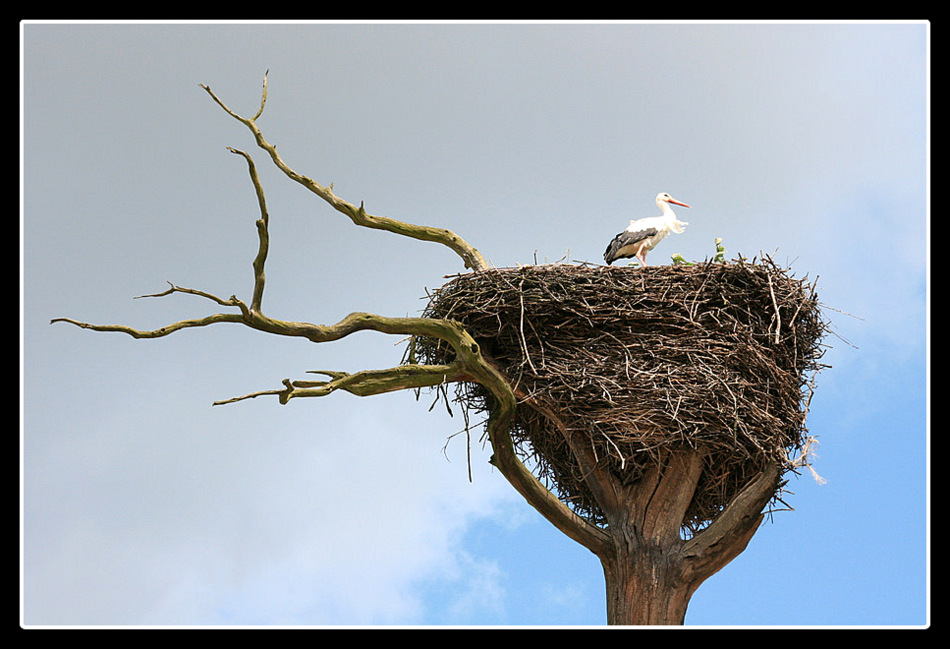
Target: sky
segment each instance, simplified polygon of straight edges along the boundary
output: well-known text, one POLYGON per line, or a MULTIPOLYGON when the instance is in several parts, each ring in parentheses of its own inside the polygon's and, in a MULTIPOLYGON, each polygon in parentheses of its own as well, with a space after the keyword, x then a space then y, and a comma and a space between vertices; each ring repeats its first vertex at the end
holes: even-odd
POLYGON ((280 403, 265 397, 215 407, 216 400, 274 388, 311 370, 353 371, 398 365, 405 341, 369 331, 321 346, 221 323, 149 341, 50 323, 56 317, 150 329, 220 310, 197 296, 132 299, 176 285, 251 300, 258 208, 245 163, 229 145, 255 156, 272 223, 264 311, 276 318, 331 324, 353 311, 419 316, 427 294, 465 267, 449 249, 356 226, 274 168, 245 127, 223 112, 198 85, 205 84, 240 115, 256 113, 266 70, 269 95, 259 126, 288 164, 374 214, 452 229, 499 267, 538 263, 600 263, 606 243, 633 218, 657 214, 653 197, 663 190, 691 206, 676 213, 690 225, 650 253, 652 264, 711 258, 720 236, 729 257, 767 255, 814 284, 832 330, 806 425, 820 443, 813 466, 826 483, 790 473, 788 510, 767 518, 744 552, 695 591, 684 621, 690 627, 923 627, 929 625, 929 24, 925 22, 807 23, 752 22, 86 23, 21 22, 20 376, 21 624, 27 626, 601 627, 606 621, 603 572, 595 556, 544 521, 487 462, 490 452, 428 393, 401 392, 364 399, 345 394, 280 403))

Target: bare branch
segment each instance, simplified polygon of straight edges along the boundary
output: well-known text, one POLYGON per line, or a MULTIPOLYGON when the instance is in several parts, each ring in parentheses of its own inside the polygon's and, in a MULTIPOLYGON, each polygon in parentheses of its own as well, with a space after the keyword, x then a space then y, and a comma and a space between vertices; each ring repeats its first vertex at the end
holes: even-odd
POLYGON ((265 71, 262 86, 262 90, 261 103, 260 107, 258 111, 252 119, 255 120, 260 117, 264 109, 266 101, 267 95, 267 74, 269 73, 269 69, 265 71))
POLYGON ((330 381, 302 380, 292 381, 284 378, 284 389, 260 391, 239 397, 214 402, 214 406, 266 395, 276 395, 280 397, 280 403, 285 404, 292 398, 326 396, 338 390, 342 390, 358 396, 371 396, 387 392, 424 387, 430 387, 444 383, 465 380, 467 376, 464 366, 459 363, 447 365, 405 365, 382 370, 368 370, 352 373, 333 371, 315 371, 311 372, 330 376, 330 381))
POLYGON ((222 306, 235 306, 246 310, 246 307, 242 301, 233 296, 226 300, 204 291, 176 286, 171 282, 167 282, 170 288, 160 293, 137 296, 132 299, 137 299, 159 297, 163 297, 177 292, 200 296, 213 301, 222 306))
POLYGON ((269 390, 259 391, 245 395, 222 400, 219 400, 212 403, 213 406, 227 404, 258 397, 259 396, 283 395, 289 392, 293 388, 289 388, 282 390, 269 390))
MULTIPOLYGON (((251 157, 244 151, 228 147, 231 152, 244 157, 248 165, 250 177, 255 189, 261 214, 261 218, 256 222, 259 238, 259 251, 253 262, 255 280, 251 307, 251 311, 260 311, 265 281, 264 267, 269 247, 269 218, 263 188, 256 170, 256 167, 251 157)), ((266 76, 265 78, 265 93, 266 91, 266 76)), ((263 111, 263 100, 261 108, 263 111)))
POLYGON ((343 372, 317 371, 311 372, 327 375, 332 379, 328 381, 298 381, 294 385, 302 390, 298 393, 289 396, 322 396, 337 390, 343 390, 357 396, 370 396, 398 390, 435 386, 444 383, 468 379, 468 375, 463 364, 453 363, 446 365, 404 365, 382 370, 366 370, 351 374, 343 372))
POLYGON ((159 293, 138 296, 134 299, 157 297, 162 297, 175 293, 183 293, 195 295, 211 300, 222 306, 231 306, 241 308, 242 314, 234 314, 218 313, 199 319, 187 319, 153 330, 140 330, 124 325, 97 325, 79 321, 69 318, 57 318, 51 319, 50 323, 66 322, 85 329, 104 332, 116 332, 125 333, 135 338, 156 338, 163 337, 182 329, 206 326, 220 322, 243 322, 247 313, 247 307, 242 301, 233 296, 226 300, 204 291, 176 286, 168 281, 169 289, 159 293))
POLYGON ((330 187, 325 187, 314 180, 295 171, 285 163, 276 151, 276 147, 267 141, 256 124, 256 119, 261 115, 265 105, 267 88, 265 76, 260 109, 253 118, 244 118, 233 111, 205 84, 199 84, 223 110, 246 126, 252 132, 259 147, 267 152, 276 166, 291 179, 305 187, 352 220, 356 224, 367 228, 384 230, 419 240, 439 243, 448 247, 461 257, 466 267, 475 270, 488 269, 488 263, 476 249, 452 231, 445 229, 408 223, 385 217, 373 215, 366 212, 362 203, 357 206, 336 196, 330 187))
POLYGON ((125 333, 135 338, 160 338, 185 328, 201 327, 221 322, 240 322, 243 317, 239 314, 228 314, 218 313, 204 318, 179 321, 170 325, 153 330, 139 330, 123 325, 98 325, 82 322, 68 318, 53 318, 50 323, 61 322, 67 322, 82 328, 103 332, 118 332, 125 333))
POLYGON ((743 488, 710 525, 683 544, 683 555, 687 560, 688 577, 696 586, 723 567, 745 549, 764 517, 763 509, 775 493, 781 472, 778 466, 769 465, 743 488))

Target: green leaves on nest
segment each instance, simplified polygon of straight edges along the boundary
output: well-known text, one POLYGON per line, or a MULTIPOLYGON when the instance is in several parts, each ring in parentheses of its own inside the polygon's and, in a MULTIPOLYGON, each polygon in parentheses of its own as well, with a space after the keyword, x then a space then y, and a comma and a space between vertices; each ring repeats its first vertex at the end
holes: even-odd
MULTIPOLYGON (((722 238, 717 238, 714 240, 716 248, 716 253, 712 261, 716 263, 725 263, 725 256, 726 250, 722 244, 722 238)), ((682 265, 691 266, 695 265, 695 262, 688 262, 680 253, 676 253, 670 256, 674 265, 682 265)), ((740 255, 739 259, 744 261, 744 258, 740 255)))

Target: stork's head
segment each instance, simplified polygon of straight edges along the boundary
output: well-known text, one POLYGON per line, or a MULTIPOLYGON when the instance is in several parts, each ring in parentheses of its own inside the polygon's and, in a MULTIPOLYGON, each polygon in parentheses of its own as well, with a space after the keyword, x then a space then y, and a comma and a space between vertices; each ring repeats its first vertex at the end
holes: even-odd
POLYGON ((673 198, 669 193, 663 192, 658 194, 656 198, 656 202, 658 206, 662 207, 662 203, 670 204, 670 203, 684 207, 689 208, 690 206, 673 198))

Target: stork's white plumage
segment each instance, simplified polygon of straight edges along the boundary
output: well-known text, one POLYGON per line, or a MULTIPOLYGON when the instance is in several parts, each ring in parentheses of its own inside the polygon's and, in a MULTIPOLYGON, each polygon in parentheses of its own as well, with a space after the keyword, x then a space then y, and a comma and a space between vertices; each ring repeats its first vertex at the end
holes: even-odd
POLYGON ((619 259, 636 257, 642 266, 646 266, 646 254, 671 232, 682 233, 684 228, 689 223, 677 220, 670 203, 688 208, 690 206, 673 198, 670 194, 664 192, 657 195, 656 203, 662 212, 661 216, 632 220, 627 228, 613 239, 607 248, 604 255, 605 260, 608 265, 619 259))

